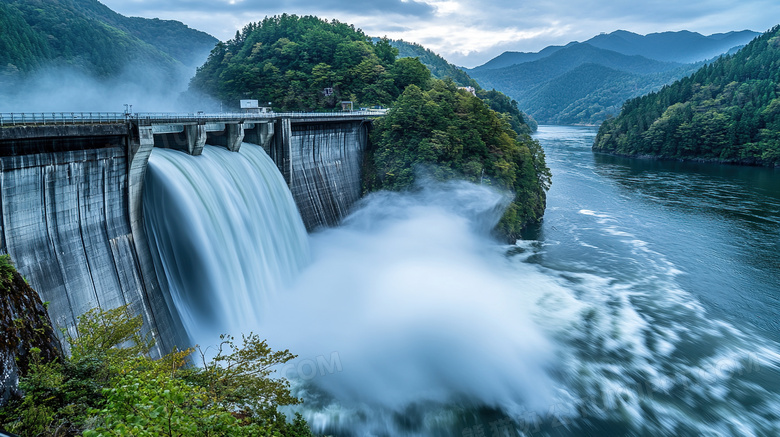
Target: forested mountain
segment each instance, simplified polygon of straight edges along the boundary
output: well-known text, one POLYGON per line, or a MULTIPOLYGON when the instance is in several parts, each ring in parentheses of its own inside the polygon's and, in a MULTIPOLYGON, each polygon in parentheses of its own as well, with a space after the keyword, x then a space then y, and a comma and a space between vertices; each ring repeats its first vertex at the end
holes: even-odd
POLYGON ((428 69, 415 58, 396 59, 397 51, 386 38, 374 42, 359 29, 335 20, 327 21, 311 16, 300 17, 284 14, 248 24, 231 40, 217 45, 204 65, 198 69, 190 85, 191 90, 203 92, 221 100, 228 107, 237 106, 240 99, 249 98, 272 103, 273 107, 285 110, 311 110, 340 108, 340 101, 352 101, 355 106, 388 105, 394 101, 407 85, 414 84, 421 85, 431 77, 428 69))
POLYGON ((681 159, 698 159, 758 165, 780 165, 780 25, 759 37, 734 55, 725 56, 701 69, 691 76, 680 80, 655 93, 626 102, 618 118, 607 120, 601 127, 594 146, 595 151, 626 155, 644 155, 681 159))
POLYGON ((494 110, 507 115, 513 128, 519 133, 529 133, 537 125, 517 109, 517 104, 500 92, 483 90, 468 75, 433 52, 417 44, 380 38, 371 38, 353 26, 335 21, 326 21, 310 16, 281 15, 248 25, 231 40, 217 46, 191 82, 191 89, 216 97, 229 107, 236 104, 242 98, 250 97, 266 102, 272 102, 272 106, 288 110, 313 110, 338 108, 343 100, 352 101, 355 106, 390 105, 410 83, 422 86, 429 78, 452 79, 458 86, 474 86, 477 95, 494 110))
POLYGON ((43 67, 70 67, 98 78, 108 78, 118 75, 130 66, 161 70, 173 77, 200 64, 217 41, 213 36, 190 28, 179 22, 125 17, 114 12, 96 0, 3 0, 0 5, 0 78, 10 79, 22 77, 43 67))
POLYGON ((576 43, 556 50, 548 56, 532 61, 492 70, 477 69, 468 71, 483 87, 494 88, 503 92, 518 102, 519 107, 537 120, 544 123, 598 124, 608 113, 616 114, 625 99, 653 90, 680 77, 676 75, 686 71, 683 64, 658 61, 635 55, 631 56, 594 47, 588 44, 576 43), (637 87, 637 76, 646 76, 650 85, 637 87))
POLYGON ((538 52, 515 52, 509 51, 505 52, 482 65, 471 69, 467 69, 467 71, 492 70, 507 67, 518 64, 535 61, 547 57, 564 48, 564 46, 549 46, 538 52))
POLYGON ((658 73, 678 69, 682 64, 658 61, 635 55, 631 56, 612 51, 597 48, 588 44, 571 44, 555 52, 549 56, 533 61, 493 70, 474 70, 469 73, 484 87, 494 87, 505 92, 509 95, 527 93, 528 89, 543 83, 587 63, 598 64, 615 70, 639 74, 658 73))
POLYGON ((516 102, 504 94, 494 89, 489 91, 481 88, 479 84, 464 71, 446 60, 439 55, 421 45, 400 40, 390 40, 390 44, 397 49, 399 58, 410 57, 416 57, 430 70, 433 77, 439 79, 451 79, 459 86, 466 87, 470 86, 475 88, 476 95, 490 106, 494 111, 508 115, 513 129, 520 133, 530 133, 536 131, 537 125, 535 120, 519 110, 516 102))
POLYGON ((365 186, 368 191, 383 189, 401 190, 414 188, 421 167, 428 170, 431 176, 440 180, 458 178, 490 185, 512 192, 513 198, 496 229, 497 236, 511 243, 518 239, 522 228, 541 219, 546 205, 546 191, 549 187, 551 175, 546 165, 544 153, 539 143, 527 135, 517 135, 506 117, 492 110, 484 101, 456 87, 455 82, 432 79, 422 88, 415 85, 408 86, 384 118, 376 120, 372 134, 372 146, 367 153, 365 177, 365 186))
POLYGON ((627 99, 654 91, 678 78, 694 72, 701 64, 682 66, 669 71, 643 75, 618 70, 594 63, 585 63, 530 90, 523 98, 524 110, 534 114, 547 123, 564 125, 581 124, 596 125, 602 122, 608 116, 617 114, 627 99))
POLYGON ((287 110, 315 110, 340 108, 340 101, 348 100, 359 106, 378 104, 391 106, 387 115, 375 121, 364 174, 364 191, 413 189, 419 168, 428 168, 436 179, 462 178, 491 184, 512 192, 515 196, 497 230, 500 236, 509 240, 516 238, 523 227, 540 219, 544 211, 546 190, 549 186, 550 176, 541 146, 528 135, 530 128, 514 102, 499 91, 475 90, 476 96, 464 89, 445 73, 456 69, 436 55, 416 45, 401 43, 410 57, 399 57, 399 50, 387 39, 372 39, 351 25, 310 16, 299 17, 285 14, 249 24, 232 40, 218 44, 191 82, 191 89, 209 94, 232 106, 244 97, 273 102, 272 107, 287 110), (446 80, 434 78, 418 56, 434 66, 446 80))
POLYGON ((756 34, 748 31, 712 35, 707 37, 691 32, 666 32, 644 36, 622 31, 597 36, 583 43, 574 42, 564 46, 551 46, 537 53, 506 52, 483 65, 467 71, 484 87, 492 87, 504 92, 517 101, 520 108, 541 122, 557 124, 599 124, 606 116, 617 114, 624 100, 656 90, 698 69, 702 64, 685 64, 674 60, 687 62, 698 61, 727 52, 734 45, 743 44, 756 34))
POLYGON ((430 70, 433 77, 440 79, 451 78, 454 82, 460 86, 471 86, 479 89, 479 84, 464 71, 456 66, 451 64, 439 55, 428 49, 416 43, 412 43, 401 40, 390 40, 390 44, 398 50, 398 57, 403 58, 409 57, 412 58, 416 57, 430 70))

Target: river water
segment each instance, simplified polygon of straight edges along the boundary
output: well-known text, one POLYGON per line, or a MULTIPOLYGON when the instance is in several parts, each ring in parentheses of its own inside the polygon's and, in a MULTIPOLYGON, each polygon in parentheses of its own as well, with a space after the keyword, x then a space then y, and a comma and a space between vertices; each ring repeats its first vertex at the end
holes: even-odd
POLYGON ((296 392, 306 400, 301 410, 318 433, 344 435, 502 436, 506 435, 593 436, 779 435, 780 431, 780 387, 778 331, 780 288, 780 172, 768 169, 626 159, 592 154, 595 128, 541 126, 536 136, 543 146, 554 177, 544 221, 511 247, 487 239, 485 230, 499 217, 492 213, 503 201, 484 186, 428 183, 414 193, 369 195, 341 226, 311 235, 313 260, 285 301, 275 304, 276 316, 265 319, 268 326, 315 324, 317 331, 290 329, 275 339, 301 353, 304 360, 288 376, 305 379, 296 392))
POLYGON ((597 128, 541 126, 536 136, 545 149, 548 164, 554 175, 543 225, 528 235, 542 241, 545 248, 539 258, 540 264, 563 267, 584 262, 588 263, 587 269, 607 273, 629 281, 648 273, 647 261, 661 269, 668 268, 672 281, 702 304, 709 314, 780 342, 780 169, 622 158, 590 152, 597 128))
POLYGON ((780 170, 707 164, 633 159, 594 154, 591 150, 596 128, 541 126, 536 136, 545 149, 547 161, 554 175, 543 224, 527 232, 523 257, 551 277, 564 278, 586 310, 576 333, 571 327, 557 331, 557 339, 566 349, 561 380, 566 381, 565 390, 577 398, 566 406, 569 419, 555 420, 554 408, 527 430, 556 435, 777 435, 780 382, 777 371, 780 312, 780 170))

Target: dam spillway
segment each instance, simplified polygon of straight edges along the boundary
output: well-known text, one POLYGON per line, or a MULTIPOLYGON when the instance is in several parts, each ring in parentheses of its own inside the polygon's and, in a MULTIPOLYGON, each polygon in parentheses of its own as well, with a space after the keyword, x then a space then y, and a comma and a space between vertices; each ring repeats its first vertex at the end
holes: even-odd
POLYGON ((150 116, 102 115, 96 120, 61 117, 41 115, 37 120, 9 123, 7 114, 0 114, 0 252, 10 254, 18 269, 49 305, 49 311, 54 323, 74 336, 77 317, 93 307, 108 309, 127 304, 132 312, 144 316, 144 330, 157 340, 157 354, 190 345, 186 330, 165 288, 159 283, 160 272, 151 255, 143 219, 142 196, 148 158, 154 148, 168 148, 194 155, 200 154, 207 141, 236 152, 243 139, 260 145, 268 152, 290 188, 306 228, 310 230, 336 224, 360 196, 362 152, 366 146, 371 114, 274 114, 249 121, 245 115, 150 116))
POLYGON ((274 292, 288 285, 308 262, 308 240, 305 228, 289 189, 273 162, 259 146, 244 142, 236 154, 219 147, 207 146, 197 159, 169 150, 155 150, 150 159, 143 196, 145 226, 160 283, 170 298, 168 306, 178 313, 193 342, 206 345, 216 343, 218 335, 224 333, 238 335, 243 327, 251 326, 274 292))

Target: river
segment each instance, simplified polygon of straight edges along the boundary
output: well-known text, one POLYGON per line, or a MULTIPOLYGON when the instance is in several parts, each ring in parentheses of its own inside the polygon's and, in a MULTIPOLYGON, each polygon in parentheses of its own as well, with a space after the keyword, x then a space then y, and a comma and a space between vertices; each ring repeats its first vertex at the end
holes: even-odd
POLYGON ((536 136, 544 147, 548 164, 554 175, 554 182, 548 194, 548 205, 543 223, 536 231, 545 248, 539 263, 554 266, 567 266, 587 260, 588 269, 618 276, 627 281, 646 275, 651 266, 671 269, 673 281, 703 304, 708 313, 780 342, 780 169, 626 158, 592 153, 591 149, 597 128, 541 126, 536 136))
POLYGON ((576 332, 570 327, 556 331, 559 344, 567 344, 562 373, 567 392, 578 398, 567 405, 568 421, 551 410, 525 429, 527 434, 580 435, 777 435, 779 427, 777 407, 780 379, 777 372, 780 311, 780 170, 698 163, 634 159, 595 154, 591 150, 596 128, 541 126, 535 136, 543 146, 554 178, 543 223, 526 233, 524 260, 541 268, 547 275, 567 280, 577 299, 592 311, 578 327, 590 332, 576 332))

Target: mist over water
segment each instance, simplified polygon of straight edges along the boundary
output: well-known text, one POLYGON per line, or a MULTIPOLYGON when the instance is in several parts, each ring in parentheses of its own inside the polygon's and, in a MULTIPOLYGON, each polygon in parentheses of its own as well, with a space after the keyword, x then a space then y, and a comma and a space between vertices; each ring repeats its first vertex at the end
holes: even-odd
MULTIPOLYGON (((554 347, 533 319, 539 288, 532 280, 520 285, 525 292, 519 293, 511 267, 488 233, 500 217, 508 198, 490 189, 463 182, 443 184, 429 182, 419 191, 408 193, 377 193, 369 196, 341 226, 311 236, 313 263, 305 269, 292 289, 279 294, 265 320, 263 331, 277 344, 284 344, 305 360, 336 353, 343 370, 312 379, 311 385, 329 395, 342 408, 359 410, 376 422, 417 404, 447 408, 487 406, 513 411, 546 407, 553 399, 548 369, 554 365, 554 347)), ((353 423, 343 424, 357 434, 391 430, 371 429, 376 423, 360 423, 356 416, 353 423)), ((305 366, 287 369, 287 376, 295 377, 298 371, 310 372, 305 366)))
MULTIPOLYGON (((240 155, 208 146, 201 158, 163 150, 153 152, 144 203, 155 207, 156 222, 148 223, 170 285, 179 282, 176 303, 197 343, 215 344, 216 329, 259 332, 275 349, 289 348, 299 359, 277 370, 293 381, 294 393, 305 400, 300 410, 316 432, 333 435, 776 435, 780 430, 780 346, 748 326, 721 319, 682 286, 687 267, 668 255, 646 230, 627 221, 644 208, 619 194, 593 168, 588 132, 555 132, 543 140, 556 178, 543 227, 516 245, 500 245, 488 236, 508 198, 488 188, 462 182, 425 184, 409 193, 374 193, 363 200, 341 226, 305 236, 301 226, 284 227, 299 220, 294 206, 257 193, 264 183, 283 199, 290 195, 272 164, 258 148, 243 146, 240 155), (177 248, 167 240, 190 241, 177 248), (274 209, 277 218, 258 218, 274 209), (287 278, 268 282, 279 271, 287 278), (257 159, 247 165, 245 152, 257 159), (256 253, 258 247, 269 247, 264 255, 256 253)), ((670 222, 663 209, 650 208, 645 223, 659 214, 658 223, 670 222)))

